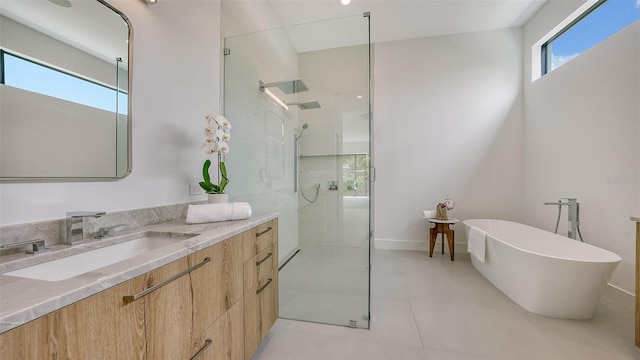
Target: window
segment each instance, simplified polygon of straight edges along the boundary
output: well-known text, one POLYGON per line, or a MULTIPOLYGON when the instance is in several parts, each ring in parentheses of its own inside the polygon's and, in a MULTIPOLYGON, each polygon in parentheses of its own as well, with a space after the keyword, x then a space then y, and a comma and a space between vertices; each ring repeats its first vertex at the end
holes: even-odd
POLYGON ((342 160, 344 188, 344 195, 361 196, 369 196, 368 185, 369 156, 366 154, 350 154, 348 155, 342 155, 342 160))
MULTIPOLYGON (((1 78, 3 84, 17 88, 57 98, 107 111, 116 112, 116 90, 112 88, 66 73, 4 51, 0 50, 1 78)), ((126 104, 126 94, 118 91, 118 102, 126 104)), ((121 108, 119 112, 126 114, 126 106, 121 108)))
POLYGON ((590 7, 574 20, 543 44, 541 48, 541 71, 543 75, 562 65, 636 21, 640 18, 640 0, 600 0, 590 7))

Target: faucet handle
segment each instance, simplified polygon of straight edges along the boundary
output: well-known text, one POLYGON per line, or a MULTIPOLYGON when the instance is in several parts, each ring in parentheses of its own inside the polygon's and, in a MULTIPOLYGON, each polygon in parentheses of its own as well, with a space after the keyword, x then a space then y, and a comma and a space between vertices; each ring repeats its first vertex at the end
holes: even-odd
POLYGON ((118 224, 109 226, 104 227, 100 227, 98 230, 98 234, 96 236, 97 239, 100 239, 105 237, 109 235, 110 230, 111 230, 118 227, 126 226, 126 224, 118 224))
POLYGON ((37 254, 35 253, 46 251, 50 249, 45 246, 44 240, 38 239, 31 244, 32 245, 32 249, 28 250, 25 251, 26 254, 37 254))

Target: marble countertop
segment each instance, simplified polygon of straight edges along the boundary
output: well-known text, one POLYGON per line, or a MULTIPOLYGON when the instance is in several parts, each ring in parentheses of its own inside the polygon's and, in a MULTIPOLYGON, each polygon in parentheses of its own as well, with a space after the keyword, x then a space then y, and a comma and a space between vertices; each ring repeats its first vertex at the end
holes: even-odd
POLYGON ((59 245, 53 246, 50 251, 35 255, 20 254, 3 256, 0 260, 0 333, 4 332, 30 321, 152 270, 250 229, 258 225, 276 218, 278 214, 273 213, 255 214, 250 219, 242 220, 192 225, 186 224, 184 218, 158 224, 146 226, 117 233, 113 236, 100 240, 92 240, 82 244, 73 246, 59 245), (61 281, 45 281, 4 275, 5 272, 107 246, 132 239, 136 234, 148 231, 199 235, 180 240, 175 243, 87 273, 61 281))

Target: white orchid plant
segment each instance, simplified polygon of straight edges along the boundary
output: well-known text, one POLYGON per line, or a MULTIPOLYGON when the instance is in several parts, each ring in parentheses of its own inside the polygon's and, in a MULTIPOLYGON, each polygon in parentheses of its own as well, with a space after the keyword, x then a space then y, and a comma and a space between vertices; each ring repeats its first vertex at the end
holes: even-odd
POLYGON ((205 118, 207 125, 204 131, 206 138, 202 146, 203 152, 208 155, 218 154, 218 184, 212 183, 209 173, 209 169, 211 165, 211 160, 207 159, 204 163, 203 168, 203 180, 199 184, 207 194, 224 194, 224 190, 229 181, 223 156, 229 153, 229 149, 228 142, 230 138, 230 133, 231 125, 227 119, 221 115, 214 116, 208 115, 205 118))

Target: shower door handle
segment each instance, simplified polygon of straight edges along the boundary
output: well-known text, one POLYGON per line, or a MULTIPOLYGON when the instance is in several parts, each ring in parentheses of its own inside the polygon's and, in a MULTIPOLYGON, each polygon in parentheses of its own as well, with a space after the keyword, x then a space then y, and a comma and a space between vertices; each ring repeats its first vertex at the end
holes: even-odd
POLYGON ((374 166, 370 166, 370 182, 375 182, 376 178, 376 168, 374 166))

